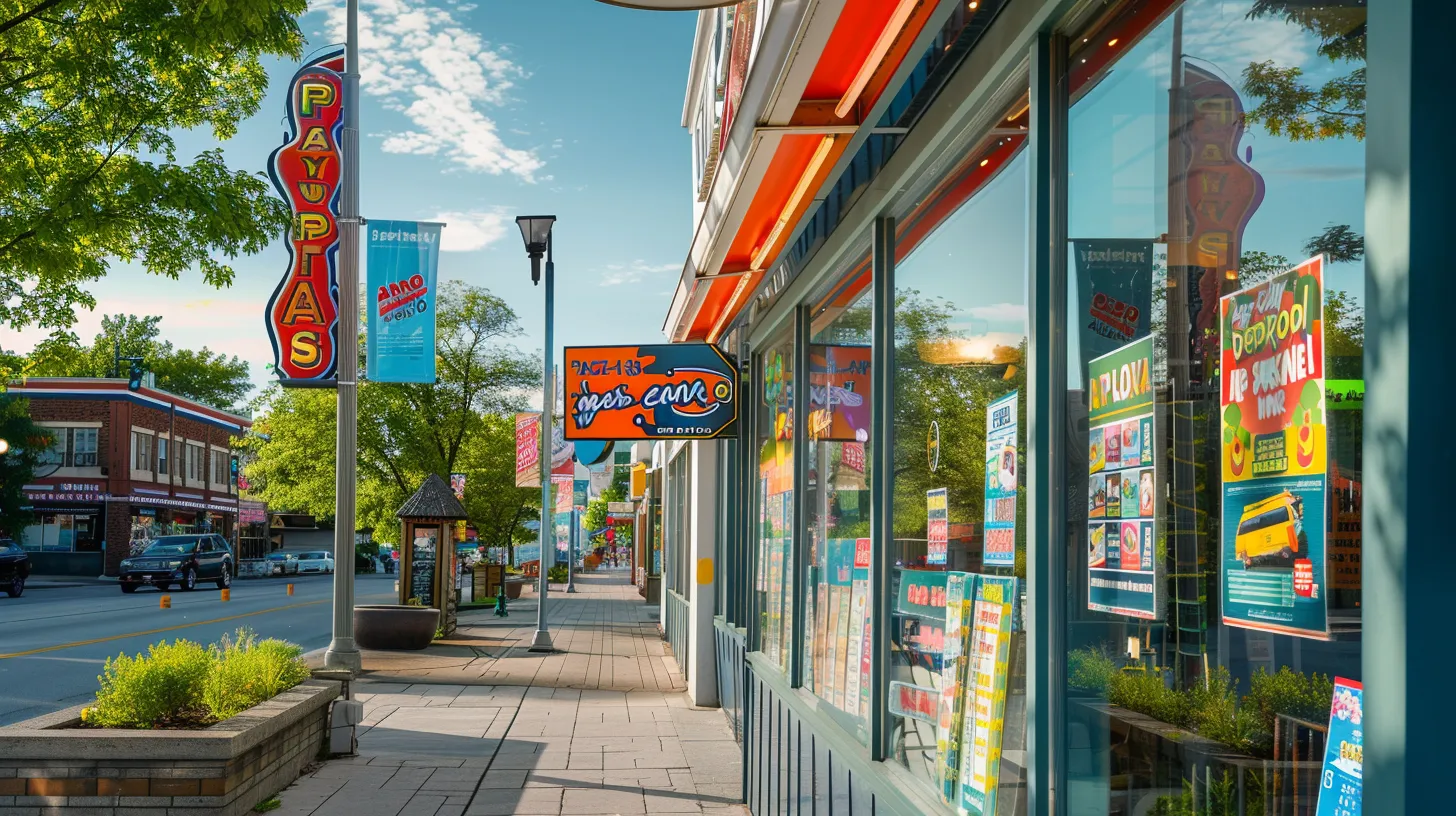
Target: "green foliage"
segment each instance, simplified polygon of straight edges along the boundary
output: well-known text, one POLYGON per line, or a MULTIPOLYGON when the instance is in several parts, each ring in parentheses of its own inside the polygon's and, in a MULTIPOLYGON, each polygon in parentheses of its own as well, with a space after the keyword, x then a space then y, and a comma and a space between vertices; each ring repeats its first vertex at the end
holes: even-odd
POLYGON ((1333 692, 1333 682, 1328 676, 1319 674, 1305 675, 1282 666, 1276 673, 1271 675, 1261 668, 1251 677, 1250 692, 1243 702, 1258 716, 1263 729, 1272 734, 1276 719, 1280 714, 1316 724, 1324 722, 1328 718, 1333 692))
POLYGON ((252 807, 253 812, 261 814, 269 812, 280 808, 282 804, 279 796, 275 795, 252 807))
POLYGON ((52 433, 30 420, 28 400, 0 393, 0 439, 6 440, 10 452, 0 455, 0 535, 18 536, 32 518, 32 511, 20 509, 31 504, 21 489, 30 480, 43 452, 53 443, 52 433))
POLYGON ((1092 647, 1085 647, 1068 653, 1068 684, 1070 688, 1097 692, 1105 695, 1119 669, 1112 657, 1103 649, 1092 647))
POLYGON ((560 584, 565 584, 568 579, 568 570, 566 564, 557 564, 550 567, 547 572, 548 582, 560 584))
POLYGON ((152 645, 145 656, 128 657, 124 654, 107 660, 102 675, 97 678, 100 684, 95 706, 86 721, 101 727, 150 728, 180 718, 196 716, 202 708, 202 693, 213 664, 213 655, 205 647, 193 642, 179 639, 171 643, 164 642, 152 645))
POLYGON ((89 346, 80 345, 68 333, 54 336, 38 345, 30 357, 34 364, 29 376, 101 377, 126 376, 126 362, 120 372, 114 371, 116 354, 143 357, 143 369, 155 373, 157 386, 163 390, 225 410, 240 404, 251 388, 248 363, 237 358, 211 352, 207 347, 196 350, 174 348, 171 342, 159 340, 161 316, 109 315, 102 318, 100 331, 89 346))
POLYGON ((1263 789, 1261 777, 1254 771, 1247 771, 1248 778, 1245 788, 1245 801, 1241 809, 1239 800, 1238 769, 1224 769, 1219 776, 1213 777, 1200 787, 1202 802, 1195 801, 1194 788, 1188 779, 1183 780, 1183 791, 1182 795, 1158 797, 1149 816, 1245 816, 1249 814, 1263 813, 1263 789))
POLYGON ((301 647, 274 639, 258 641, 249 630, 239 629, 234 638, 225 638, 209 648, 184 639, 152 645, 145 656, 108 658, 100 678, 95 707, 87 710, 85 719, 88 724, 100 727, 147 729, 176 724, 201 726, 227 719, 304 681, 311 673, 301 659, 301 647))
POLYGON ((1319 235, 1306 242, 1304 249, 1308 256, 1323 254, 1327 255, 1331 263, 1355 262, 1363 258, 1365 249, 1363 237, 1344 224, 1331 224, 1319 235))
POLYGON ((1303 69, 1297 66, 1281 66, 1270 60, 1250 63, 1243 72, 1244 91, 1261 101, 1244 115, 1251 125, 1262 125, 1270 134, 1298 141, 1347 137, 1364 139, 1366 107, 1365 33, 1366 13, 1364 6, 1315 5, 1299 0, 1255 0, 1248 18, 1278 17, 1315 35, 1321 41, 1317 53, 1334 63, 1349 62, 1357 65, 1349 74, 1330 79, 1317 87, 1306 82, 1303 69))
POLYGON ((174 279, 193 267, 213 286, 229 286, 235 273, 225 260, 257 252, 287 227, 288 211, 262 172, 229 170, 220 149, 207 150, 188 160, 178 158, 177 133, 206 127, 217 142, 232 138, 240 121, 258 112, 268 83, 263 58, 298 58, 304 41, 295 19, 307 9, 306 0, 130 0, 105 4, 75 0, 0 0, 0 271, 0 322, 17 329, 33 324, 64 331, 79 308, 95 308, 85 285, 105 275, 114 259, 138 263, 150 273, 174 279))
POLYGON ((251 631, 240 628, 233 639, 225 637, 211 650, 212 664, 203 687, 203 706, 215 721, 225 720, 298 684, 310 676, 310 670, 301 659, 302 649, 296 645, 272 638, 259 641, 251 631))

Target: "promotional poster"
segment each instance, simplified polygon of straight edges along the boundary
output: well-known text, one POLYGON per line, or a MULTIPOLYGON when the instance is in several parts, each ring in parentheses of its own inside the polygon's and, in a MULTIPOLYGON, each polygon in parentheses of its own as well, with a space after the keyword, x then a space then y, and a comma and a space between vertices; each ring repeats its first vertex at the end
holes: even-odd
POLYGON ((735 365, 713 344, 697 343, 642 346, 572 347, 564 348, 564 391, 567 416, 565 435, 568 440, 703 439, 734 437, 738 412, 738 372, 735 365))
POLYGON ((323 54, 296 72, 288 90, 288 141, 270 154, 269 171, 274 187, 293 212, 288 235, 289 269, 268 300, 266 323, 273 350, 275 371, 285 384, 326 385, 336 380, 338 345, 338 305, 337 254, 339 245, 338 204, 342 168, 340 142, 343 126, 343 52, 340 48, 323 54))
POLYGON ((1154 257, 1152 242, 1143 240, 1099 239, 1072 242, 1077 274, 1080 313, 1076 316, 1082 327, 1080 338, 1083 360, 1102 356, 1150 333, 1154 257))
POLYGON ((866 346, 811 345, 809 349, 810 379, 808 434, 810 439, 865 443, 869 438, 871 395, 870 348, 866 346))
POLYGON ((985 498, 983 566, 1013 567, 1015 562, 1016 517, 1018 478, 1017 448, 1018 442, 1018 391, 1013 391, 988 404, 986 421, 985 498))
POLYGON ((1088 392, 1089 461, 1087 547, 1089 609, 1151 620, 1157 616, 1159 589, 1157 542, 1154 394, 1150 379, 1154 345, 1152 337, 1146 337, 1089 362, 1088 392))
POLYGON ((965 648, 977 576, 971 573, 952 572, 948 574, 945 636, 942 662, 941 699, 937 739, 943 802, 953 805, 959 801, 960 757, 964 733, 965 693, 968 661, 965 648))
POLYGON ((1220 299, 1222 327, 1222 564, 1223 622, 1229 625, 1319 639, 1328 639, 1326 521, 1328 511, 1323 330, 1323 256, 1318 256, 1264 282, 1220 299))
POLYGON ((973 816, 994 816, 997 812, 997 796, 1009 668, 1010 640, 1012 625, 1012 605, 1017 596, 1017 579, 982 575, 977 577, 969 631, 969 641, 965 646, 968 663, 961 774, 960 807, 973 816))
POLYGON ((938 488, 927 491, 927 546, 926 565, 946 565, 948 555, 948 490, 944 488, 938 488))
POLYGON ((436 345, 437 277, 442 223, 371 220, 367 226, 367 376, 370 381, 405 383, 434 383, 436 379, 436 345))
POLYGON ((1336 676, 1330 715, 1321 783, 1315 816, 1359 816, 1362 812, 1363 773, 1363 687, 1361 683, 1336 676))
POLYGON ((516 413, 515 419, 516 461, 516 487, 540 487, 540 463, 541 443, 539 435, 540 413, 516 413))

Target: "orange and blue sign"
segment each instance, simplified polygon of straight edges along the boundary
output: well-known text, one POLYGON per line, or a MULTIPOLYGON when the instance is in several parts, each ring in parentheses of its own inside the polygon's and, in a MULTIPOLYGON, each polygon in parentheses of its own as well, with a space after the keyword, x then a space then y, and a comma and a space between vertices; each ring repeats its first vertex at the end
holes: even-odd
POLYGON ((289 85, 289 140, 270 155, 269 168, 273 184, 293 211, 288 244, 290 256, 289 271, 274 291, 267 306, 266 321, 274 352, 275 370, 285 384, 327 386, 335 383, 338 357, 338 304, 337 255, 339 244, 338 208, 341 178, 341 139, 343 127, 343 50, 328 51, 299 69, 289 85))
POLYGON ((713 344, 675 344, 643 346, 565 347, 566 440, 706 439, 735 436, 738 413, 738 373, 735 365, 713 344))

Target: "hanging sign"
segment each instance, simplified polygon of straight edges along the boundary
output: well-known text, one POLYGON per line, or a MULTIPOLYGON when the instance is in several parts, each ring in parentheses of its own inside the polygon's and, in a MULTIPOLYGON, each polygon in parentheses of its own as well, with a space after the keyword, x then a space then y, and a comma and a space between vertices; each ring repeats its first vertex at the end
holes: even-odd
POLYGON ((1153 266, 1153 243, 1147 240, 1103 239, 1074 241, 1073 253, 1077 271, 1080 311, 1077 317, 1082 326, 1081 338, 1083 360, 1101 356, 1150 333, 1153 266))
POLYGON ((1223 622, 1229 625, 1328 640, 1326 522, 1328 507, 1327 494, 1323 308, 1323 256, 1317 256, 1270 280, 1221 298, 1222 342, 1222 564, 1223 622))
POLYGON ((870 348, 866 346, 811 345, 809 349, 810 374, 808 432, 810 439, 865 443, 869 438, 871 399, 870 348))
POLYGON ((937 488, 927 491, 927 546, 926 565, 946 565, 948 555, 948 488, 937 488))
POLYGON ((368 224, 367 261, 367 377, 376 382, 434 383, 436 379, 436 343, 437 281, 441 224, 409 221, 372 221, 368 224))
POLYGON ((985 501, 984 524, 983 565, 1009 567, 1015 564, 1016 517, 1018 478, 1017 448, 1018 444, 1018 391, 1013 391, 988 404, 986 418, 985 501))
POLYGON ((730 438, 736 435, 738 375, 735 365, 713 344, 675 344, 646 346, 565 347, 566 440, 691 439, 730 438))
POLYGON ((1363 775, 1363 687, 1361 683, 1336 676, 1329 720, 1323 771, 1315 816, 1359 816, 1362 812, 1363 775))
POLYGON ((463 502, 466 480, 466 474, 462 473, 452 473, 450 476, 450 486, 457 500, 463 502))
POLYGON ((518 413, 515 417, 516 461, 516 487, 540 487, 540 463, 541 443, 539 435, 540 413, 518 413))
POLYGON ((290 135, 287 142, 272 153, 268 165, 273 184, 294 214, 288 233, 289 271, 268 299, 266 322, 274 353, 275 369, 284 384, 332 386, 336 379, 338 348, 338 292, 336 260, 339 242, 338 207, 342 159, 340 145, 343 123, 342 48, 322 55, 296 72, 289 86, 288 118, 290 135))
POLYGON ((1089 461, 1087 541, 1088 573, 1088 609, 1153 620, 1157 615, 1158 587, 1156 548, 1156 472, 1154 466, 1154 394, 1150 382, 1154 339, 1149 336, 1089 362, 1089 461))

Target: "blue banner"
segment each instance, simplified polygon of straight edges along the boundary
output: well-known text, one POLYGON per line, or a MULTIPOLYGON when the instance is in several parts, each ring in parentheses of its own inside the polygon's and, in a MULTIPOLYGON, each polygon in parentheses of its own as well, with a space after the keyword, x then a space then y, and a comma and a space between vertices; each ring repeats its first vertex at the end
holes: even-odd
POLYGON ((1363 685, 1359 682, 1337 677, 1334 682, 1334 689, 1326 743, 1326 752, 1315 816, 1359 816, 1362 812, 1363 782, 1363 685))
POLYGON ((368 305, 367 334, 367 378, 377 382, 415 382, 432 383, 436 381, 435 320, 440 234, 443 224, 411 221, 371 221, 368 225, 367 261, 368 305))

